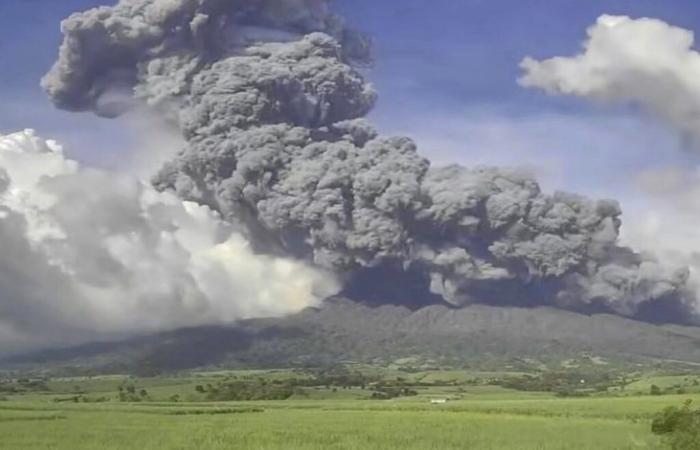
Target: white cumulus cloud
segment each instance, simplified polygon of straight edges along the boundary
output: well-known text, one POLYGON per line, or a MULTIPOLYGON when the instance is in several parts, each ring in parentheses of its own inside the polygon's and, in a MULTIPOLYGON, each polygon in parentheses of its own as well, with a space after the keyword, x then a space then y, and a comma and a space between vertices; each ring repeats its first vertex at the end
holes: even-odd
POLYGON ((255 254, 244 237, 207 207, 181 201, 171 194, 157 192, 149 185, 127 175, 86 168, 66 158, 57 142, 40 140, 32 130, 0 137, 0 316, 0 353, 164 330, 180 327, 234 322, 239 319, 285 315, 316 304, 338 289, 332 276, 295 260, 255 254))
POLYGON ((641 107, 669 122, 683 133, 697 141, 700 136, 700 53, 693 49, 694 35, 692 31, 670 25, 660 20, 649 18, 634 19, 624 16, 603 15, 588 30, 588 37, 580 54, 569 57, 556 57, 539 61, 528 57, 521 62, 524 74, 519 81, 522 86, 540 88, 551 94, 562 94, 578 96, 608 103, 634 104, 641 107))

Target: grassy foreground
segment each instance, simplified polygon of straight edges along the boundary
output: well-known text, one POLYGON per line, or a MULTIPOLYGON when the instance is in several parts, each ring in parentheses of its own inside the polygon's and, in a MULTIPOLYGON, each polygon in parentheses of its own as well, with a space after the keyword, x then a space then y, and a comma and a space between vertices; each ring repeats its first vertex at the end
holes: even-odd
MULTIPOLYGON (((137 386, 148 390, 147 401, 118 401, 117 387, 124 385, 124 377, 51 380, 36 391, 17 392, 0 401, 0 449, 15 450, 171 450, 277 449, 292 450, 366 449, 437 450, 450 449, 587 450, 662 449, 663 442, 651 433, 650 422, 655 413, 667 406, 676 406, 688 399, 700 404, 700 393, 692 392, 669 395, 650 395, 642 391, 656 379, 634 380, 624 395, 608 393, 578 398, 564 398, 548 392, 524 392, 481 383, 463 384, 452 376, 447 381, 434 372, 419 378, 434 381, 416 387, 415 395, 379 400, 370 399, 371 388, 335 388, 331 386, 306 388, 286 400, 264 401, 204 401, 198 386, 231 373, 172 378, 131 379, 137 386), (80 397, 71 397, 68 393, 81 391, 80 397), (447 399, 446 403, 431 403, 437 399, 447 399)), ((272 380, 284 378, 284 374, 255 372, 241 377, 272 380)), ((688 378, 659 379, 674 386, 688 378)))
POLYGON ((615 419, 567 418, 469 412, 450 412, 413 410, 403 411, 324 410, 320 408, 307 409, 308 405, 293 405, 284 409, 272 409, 259 413, 208 415, 175 415, 143 413, 136 408, 119 411, 69 411, 53 417, 44 413, 0 414, 1 449, 27 449, 106 450, 129 449, 319 449, 524 449, 622 449, 649 448, 653 440, 648 431, 648 426, 615 419))

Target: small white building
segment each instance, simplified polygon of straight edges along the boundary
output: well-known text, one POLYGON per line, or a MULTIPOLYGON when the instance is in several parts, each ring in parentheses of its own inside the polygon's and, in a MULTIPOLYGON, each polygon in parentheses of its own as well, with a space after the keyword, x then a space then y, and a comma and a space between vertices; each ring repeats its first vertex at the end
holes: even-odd
POLYGON ((447 403, 447 399, 443 398, 439 398, 441 399, 431 399, 431 404, 443 404, 447 403))

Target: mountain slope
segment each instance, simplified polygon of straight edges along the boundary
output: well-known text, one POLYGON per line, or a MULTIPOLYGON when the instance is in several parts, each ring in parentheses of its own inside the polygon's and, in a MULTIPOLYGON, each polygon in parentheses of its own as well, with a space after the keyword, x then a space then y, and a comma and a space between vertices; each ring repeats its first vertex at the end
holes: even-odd
POLYGON ((397 306, 371 307, 343 299, 331 299, 320 308, 312 308, 287 318, 249 320, 232 327, 210 327, 182 330, 113 343, 105 343, 39 353, 6 359, 2 365, 6 367, 71 367, 103 372, 154 372, 212 366, 247 367, 274 367, 327 364, 342 361, 373 362, 390 362, 401 358, 416 357, 444 364, 460 365, 528 358, 546 362, 566 359, 588 353, 612 359, 639 361, 658 359, 700 363, 700 328, 676 326, 659 326, 610 315, 586 315, 549 308, 508 308, 474 305, 460 309, 437 305, 415 310, 397 306))

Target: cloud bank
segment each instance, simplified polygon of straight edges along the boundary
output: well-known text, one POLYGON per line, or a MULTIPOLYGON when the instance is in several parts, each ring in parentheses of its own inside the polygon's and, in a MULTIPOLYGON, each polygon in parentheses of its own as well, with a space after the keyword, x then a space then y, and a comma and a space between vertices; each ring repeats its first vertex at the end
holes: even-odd
POLYGON ((257 255, 243 236, 207 207, 181 201, 169 193, 162 193, 130 176, 80 167, 77 162, 66 159, 58 143, 42 140, 30 130, 0 137, 0 240, 3 250, 0 260, 0 352, 10 352, 50 345, 59 345, 204 324, 230 323, 243 318, 285 315, 319 303, 338 289, 333 276, 289 258, 257 255))

